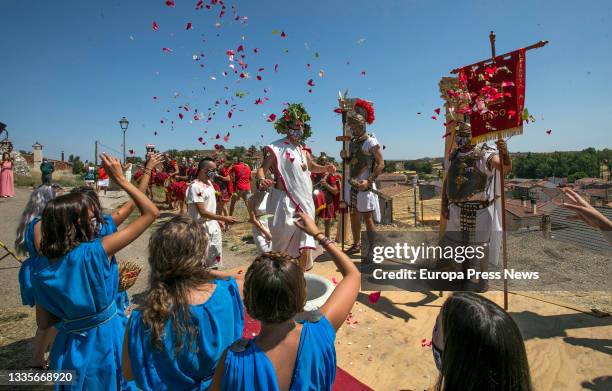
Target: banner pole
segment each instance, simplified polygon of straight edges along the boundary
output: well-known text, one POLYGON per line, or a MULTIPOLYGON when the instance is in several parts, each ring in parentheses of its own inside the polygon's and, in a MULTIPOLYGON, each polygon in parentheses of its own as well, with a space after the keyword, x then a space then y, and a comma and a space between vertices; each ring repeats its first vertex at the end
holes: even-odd
MULTIPOLYGON (((500 155, 500 178, 502 214, 501 216, 502 232, 502 254, 504 274, 503 283, 503 298, 504 304, 503 306, 504 310, 508 310, 508 283, 505 272, 507 268, 507 249, 506 224, 505 201, 505 182, 504 163, 502 158, 500 155)), ((492 61, 495 62, 496 56, 495 44, 496 36, 494 31, 491 31, 489 36, 492 54, 492 61)), ((498 133, 498 140, 503 139, 501 133, 498 133)))

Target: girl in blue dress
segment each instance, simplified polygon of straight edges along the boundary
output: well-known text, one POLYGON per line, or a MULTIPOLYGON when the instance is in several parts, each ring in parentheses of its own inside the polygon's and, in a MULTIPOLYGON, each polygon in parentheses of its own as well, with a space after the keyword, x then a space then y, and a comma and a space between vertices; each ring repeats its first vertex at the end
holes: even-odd
POLYGON ((149 247, 150 285, 143 307, 132 312, 126 332, 123 353, 124 378, 135 380, 138 387, 145 390, 206 390, 210 384, 216 367, 225 349, 242 334, 244 319, 244 310, 240 296, 242 281, 237 282, 234 278, 216 278, 220 273, 209 269, 211 265, 206 264, 208 241, 204 226, 187 216, 177 216, 164 224, 151 236, 149 247))
MULTIPOLYGON (((73 189, 71 192, 79 192, 85 194, 90 209, 94 214, 99 222, 95 228, 96 236, 101 237, 109 235, 118 231, 118 227, 131 215, 135 208, 133 200, 128 201, 116 210, 110 214, 102 214, 102 207, 98 195, 94 189, 86 186, 73 189)), ((138 188, 141 192, 145 192, 152 172, 152 168, 161 163, 162 154, 152 154, 146 164, 144 173, 140 180, 138 188)), ((127 291, 120 291, 117 296, 117 307, 123 313, 129 306, 129 297, 127 291)))
MULTIPOLYGON (((28 255, 30 257, 21 264, 19 274, 19 279, 20 291, 23 305, 34 306, 34 293, 31 281, 31 275, 34 265, 34 261, 40 247, 40 217, 45 207, 49 201, 56 197, 57 191, 52 186, 42 185, 32 191, 30 198, 22 214, 20 222, 16 233, 15 248, 18 254, 28 255)), ((51 344, 55 334, 53 329, 49 329, 44 332, 38 328, 33 339, 33 352, 30 366, 33 368, 42 369, 46 366, 44 356, 51 344)))
POLYGON ((117 265, 112 256, 138 238, 155 220, 159 213, 155 205, 140 191, 124 178, 120 160, 103 154, 102 161, 109 175, 134 201, 142 214, 122 230, 102 238, 96 238, 95 227, 99 222, 81 193, 73 193, 58 197, 49 202, 42 215, 41 240, 41 250, 33 277, 38 326, 44 329, 54 326, 58 331, 50 354, 50 369, 55 370, 75 370, 75 383, 65 388, 79 390, 116 390, 122 388, 121 356, 122 340, 125 329, 116 305, 118 278, 117 265))
POLYGON ((244 284, 244 302, 248 314, 261 322, 261 332, 256 338, 236 341, 225 353, 215 372, 212 389, 238 391, 249 390, 274 391, 331 390, 336 375, 336 356, 334 344, 336 331, 341 327, 355 302, 360 286, 360 273, 350 259, 319 231, 313 220, 306 214, 300 213, 294 224, 318 241, 332 257, 343 278, 329 298, 318 312, 310 313, 305 320, 297 322, 293 318, 303 310, 307 296, 304 273, 297 260, 281 253, 265 253, 256 258, 247 271, 244 284))

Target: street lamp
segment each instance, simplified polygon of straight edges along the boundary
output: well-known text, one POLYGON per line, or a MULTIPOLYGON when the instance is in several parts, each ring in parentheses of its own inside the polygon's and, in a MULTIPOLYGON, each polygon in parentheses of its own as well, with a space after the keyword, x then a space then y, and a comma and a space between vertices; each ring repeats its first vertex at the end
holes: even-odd
POLYGON ((129 123, 129 122, 125 116, 123 116, 119 122, 121 128, 123 132, 123 162, 125 165, 126 161, 126 131, 128 127, 129 123))

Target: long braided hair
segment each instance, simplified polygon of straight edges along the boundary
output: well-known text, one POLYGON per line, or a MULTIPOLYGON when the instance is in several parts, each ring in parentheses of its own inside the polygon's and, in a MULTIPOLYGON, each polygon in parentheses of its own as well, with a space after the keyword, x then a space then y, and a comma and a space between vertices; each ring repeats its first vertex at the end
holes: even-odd
POLYGON ((151 331, 151 345, 160 350, 164 349, 163 339, 165 335, 166 325, 170 321, 174 346, 176 353, 183 349, 187 337, 189 349, 194 351, 194 342, 198 332, 197 328, 191 321, 189 304, 190 293, 211 279, 206 258, 208 243, 207 235, 202 224, 195 221, 187 216, 176 216, 161 226, 151 237, 149 243, 150 287, 147 293, 142 314, 143 325, 151 331))
POLYGON ((246 273, 244 287, 244 304, 247 311, 250 316, 264 323, 277 324, 287 321, 303 310, 307 297, 306 284, 303 270, 297 261, 286 253, 276 252, 267 252, 258 256, 252 263, 246 273))

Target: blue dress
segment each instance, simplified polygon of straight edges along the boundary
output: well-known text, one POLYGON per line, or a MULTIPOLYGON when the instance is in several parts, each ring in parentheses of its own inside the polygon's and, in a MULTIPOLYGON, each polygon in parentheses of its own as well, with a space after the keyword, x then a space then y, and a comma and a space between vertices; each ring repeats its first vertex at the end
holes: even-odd
MULTIPOLYGON (((22 263, 19 273, 19 277, 20 291, 23 305, 34 306, 34 294, 31 282, 31 274, 35 268, 34 261, 35 263, 37 253, 34 244, 34 227, 41 219, 35 218, 27 226, 24 236, 24 243, 30 257, 22 263)), ((114 222, 111 215, 103 215, 104 221, 98 234, 100 238, 111 234, 117 232, 117 227, 114 222)), ((117 299, 117 306, 120 311, 124 312, 129 305, 129 297, 127 291, 118 292, 117 299)), ((112 260, 115 260, 114 255, 112 260)))
MULTIPOLYGON (((336 374, 336 355, 334 343, 336 333, 326 317, 315 314, 311 320, 299 321, 303 324, 290 391, 318 390, 331 390, 336 374)), ((222 382, 222 389, 234 391, 278 391, 279 389, 275 372, 271 362, 263 351, 257 347, 253 340, 242 340, 237 341, 228 349, 224 366, 224 374, 222 382)))
POLYGON ((22 300, 22 304, 32 307, 34 306, 34 294, 31 279, 32 272, 35 267, 35 261, 37 253, 34 243, 34 226, 41 220, 38 218, 34 218, 28 225, 24 234, 24 245, 28 252, 29 258, 22 263, 19 272, 19 276, 20 292, 22 300))
MULTIPOLYGON (((100 231, 97 236, 101 238, 119 231, 113 220, 111 215, 103 215, 104 222, 103 223, 100 231)), ((119 310, 123 312, 128 308, 129 304, 129 297, 127 291, 118 292, 117 299, 116 303, 119 310)), ((113 261, 117 261, 113 255, 113 261)))
POLYGON ((75 370, 76 385, 64 386, 68 389, 83 390, 101 390, 108 391, 120 389, 122 385, 121 353, 125 326, 125 321, 117 310, 116 301, 118 286, 118 271, 116 261, 109 261, 100 239, 83 243, 52 263, 43 255, 38 256, 36 262, 37 266, 32 278, 35 294, 35 301, 60 320, 55 326, 58 330, 50 355, 50 369, 55 370, 75 370))
POLYGON ((232 277, 228 280, 215 280, 216 286, 215 291, 205 303, 191 306, 191 320, 198 329, 198 334, 195 340, 195 349, 188 349, 188 336, 184 335, 184 349, 176 355, 170 320, 168 321, 163 342, 164 347, 163 351, 156 348, 151 344, 150 331, 143 324, 141 311, 136 310, 132 312, 128 328, 128 350, 133 374, 138 387, 145 390, 205 390, 210 385, 216 366, 224 351, 230 344, 241 336, 244 322, 244 311, 236 281, 232 277))

